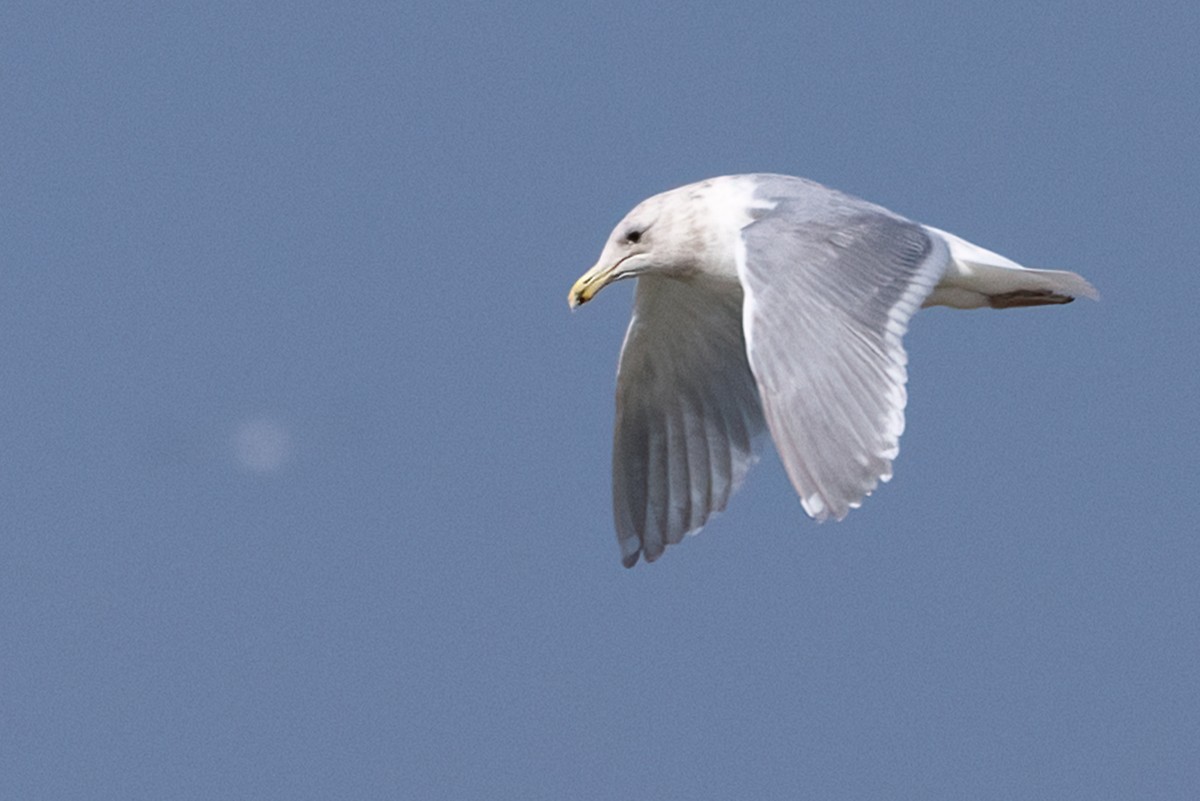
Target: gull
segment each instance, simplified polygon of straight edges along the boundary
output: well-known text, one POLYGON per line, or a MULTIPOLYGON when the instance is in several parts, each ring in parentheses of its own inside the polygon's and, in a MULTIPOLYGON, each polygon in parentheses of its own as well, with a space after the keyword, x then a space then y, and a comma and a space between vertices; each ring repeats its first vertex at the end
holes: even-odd
POLYGON ((1096 290, 1077 273, 1027 268, 937 228, 916 223, 879 206, 805 179, 775 174, 719 176, 658 194, 636 205, 613 230, 596 264, 574 283, 567 298, 571 308, 590 301, 605 285, 637 277, 633 313, 619 357, 612 469, 614 521, 624 566, 633 567, 641 556, 649 563, 724 509, 756 457, 755 442, 766 429, 807 514, 818 521, 843 518, 891 474, 905 420, 907 357, 901 341, 912 315, 923 306, 1008 308, 1067 303, 1080 296, 1097 299, 1096 290))

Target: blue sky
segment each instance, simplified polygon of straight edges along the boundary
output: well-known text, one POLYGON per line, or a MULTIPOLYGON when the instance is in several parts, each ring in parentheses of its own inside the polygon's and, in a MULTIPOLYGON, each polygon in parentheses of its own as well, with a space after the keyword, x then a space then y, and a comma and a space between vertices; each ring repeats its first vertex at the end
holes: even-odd
POLYGON ((1193 798, 1200 786, 1198 398, 1200 11, 1195 4, 832 4, 781 11, 772 5, 329 4, 15 4, 0 8, 0 731, 0 798, 280 798, 1193 798), (723 516, 654 565, 621 569, 610 517, 609 461, 615 367, 632 288, 619 285, 571 315, 565 291, 596 257, 612 225, 643 196, 705 177, 748 170, 804 174, 1032 265, 1077 270, 1099 287, 1103 302, 1008 312, 924 311, 911 326, 908 425, 894 479, 843 523, 818 526, 807 519, 770 451, 723 516))

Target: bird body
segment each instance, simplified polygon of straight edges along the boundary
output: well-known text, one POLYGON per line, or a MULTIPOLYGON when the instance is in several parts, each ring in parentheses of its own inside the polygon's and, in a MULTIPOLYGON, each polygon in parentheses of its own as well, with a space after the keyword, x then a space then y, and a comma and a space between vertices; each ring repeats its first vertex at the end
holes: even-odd
POLYGON ((906 357, 901 340, 912 315, 923 305, 1003 308, 1071 302, 1076 296, 1097 297, 1091 285, 1072 272, 1030 269, 938 229, 912 222, 879 206, 801 178, 763 173, 714 178, 657 195, 638 204, 614 229, 598 261, 570 290, 569 305, 577 307, 613 281, 638 277, 634 309, 619 361, 613 461, 614 519, 625 565, 652 560, 724 508, 755 458, 754 439, 767 428, 806 512, 818 520, 842 518, 890 476, 904 424, 906 357))

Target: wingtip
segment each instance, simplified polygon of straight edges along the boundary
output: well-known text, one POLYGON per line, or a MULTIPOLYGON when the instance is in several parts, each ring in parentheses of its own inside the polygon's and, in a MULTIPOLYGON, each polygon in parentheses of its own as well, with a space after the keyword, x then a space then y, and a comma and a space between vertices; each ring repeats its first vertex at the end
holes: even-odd
MULTIPOLYGON (((621 558, 622 565, 626 568, 631 568, 635 566, 643 555, 643 549, 639 538, 635 537, 619 539, 619 543, 622 551, 621 558)), ((649 559, 646 561, 653 561, 649 559)))

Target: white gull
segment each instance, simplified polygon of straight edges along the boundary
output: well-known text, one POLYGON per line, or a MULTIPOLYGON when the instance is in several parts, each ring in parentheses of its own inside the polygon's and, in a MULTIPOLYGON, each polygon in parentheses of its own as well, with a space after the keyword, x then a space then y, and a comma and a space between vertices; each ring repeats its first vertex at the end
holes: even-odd
POLYGON ((912 222, 883 208, 804 179, 770 173, 718 177, 655 195, 636 206, 614 229, 598 261, 571 287, 569 305, 586 303, 608 283, 639 277, 632 317, 619 360, 613 463, 614 518, 624 565, 653 560, 724 508, 754 459, 753 439, 766 427, 806 512, 818 520, 841 519, 890 476, 904 424, 906 356, 901 340, 911 317, 922 305, 1005 308, 1068 303, 1077 296, 1098 297, 1090 283, 1072 272, 1030 269, 941 230, 912 222))

